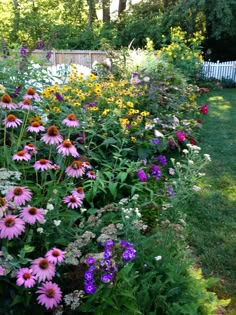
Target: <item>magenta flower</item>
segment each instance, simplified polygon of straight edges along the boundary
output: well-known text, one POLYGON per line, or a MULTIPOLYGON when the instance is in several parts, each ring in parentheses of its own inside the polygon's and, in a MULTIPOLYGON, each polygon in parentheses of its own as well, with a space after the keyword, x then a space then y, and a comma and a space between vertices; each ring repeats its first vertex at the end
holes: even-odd
POLYGON ((0 267, 0 276, 4 276, 5 274, 5 270, 1 265, 0 267))
POLYGON ((70 195, 65 197, 64 196, 63 201, 66 205, 67 204, 68 207, 73 209, 76 208, 80 207, 82 205, 82 201, 78 196, 74 195, 70 195))
POLYGON ((79 123, 75 115, 73 114, 69 114, 62 122, 62 124, 67 125, 65 126, 75 128, 79 126, 79 123))
POLYGON ((40 96, 37 94, 33 88, 28 88, 25 95, 24 94, 24 99, 33 99, 37 101, 41 100, 40 99, 40 96))
POLYGON ((59 134, 58 128, 55 126, 50 126, 48 129, 46 135, 45 133, 41 139, 44 143, 51 145, 56 145, 62 142, 63 141, 63 137, 59 134))
POLYGON ((15 115, 11 114, 10 114, 3 120, 3 124, 7 127, 5 128, 17 128, 20 124, 21 126, 22 120, 18 119, 15 115))
POLYGON ((17 105, 13 103, 11 98, 10 95, 6 94, 5 94, 1 97, 0 106, 0 107, 11 110, 13 109, 13 110, 17 108, 17 105))
POLYGON ((20 150, 22 151, 19 151, 15 154, 13 155, 12 160, 21 161, 29 161, 31 159, 31 155, 26 151, 24 150, 20 150))
POLYGON ((83 162, 83 166, 87 169, 92 169, 92 167, 90 163, 91 162, 85 161, 87 162, 83 162))
POLYGON ((36 221, 40 223, 43 223, 44 221, 44 210, 41 208, 31 207, 33 206, 28 205, 27 207, 23 208, 20 212, 20 217, 27 223, 32 224, 30 225, 35 224, 36 221))
POLYGON ((79 156, 79 152, 78 154, 77 150, 70 140, 64 140, 58 147, 57 145, 57 149, 58 153, 64 155, 62 156, 67 156, 71 155, 76 158, 77 157, 79 156))
POLYGON ((7 216, 1 219, 0 222, 0 238, 6 238, 10 240, 21 235, 25 228, 25 224, 23 220, 14 215, 7 215, 7 216))
POLYGON ((91 179, 96 179, 96 173, 94 171, 90 171, 86 173, 87 177, 91 179))
POLYGON ((51 280, 54 277, 55 273, 55 265, 49 262, 47 258, 44 258, 40 257, 31 262, 31 264, 32 274, 35 275, 36 279, 40 282, 47 280, 51 280))
POLYGON ((34 110, 34 108, 31 104, 31 103, 30 99, 25 99, 25 100, 18 103, 18 107, 21 109, 26 110, 34 110))
POLYGON ((72 191, 72 195, 76 195, 78 197, 83 200, 85 196, 83 187, 78 187, 72 191))
POLYGON ((48 281, 48 282, 43 283, 42 286, 35 292, 40 294, 37 298, 38 303, 46 307, 46 309, 51 309, 59 305, 60 302, 62 297, 62 293, 61 290, 57 284, 48 281))
POLYGON ((32 132, 38 133, 42 131, 45 131, 45 128, 38 123, 37 121, 33 121, 30 126, 25 129, 29 132, 31 132, 34 133, 32 132))
POLYGON ((24 285, 25 288, 30 288, 34 286, 35 284, 35 280, 36 280, 35 276, 32 275, 32 269, 26 268, 22 268, 17 271, 17 278, 16 283, 19 287, 20 286, 24 285))
POLYGON ((48 160, 44 159, 40 159, 40 160, 35 162, 33 166, 34 166, 35 170, 45 171, 52 168, 52 162, 48 160))
POLYGON ((46 253, 45 257, 48 259, 49 262, 54 264, 58 263, 62 263, 64 261, 65 257, 65 252, 57 248, 54 248, 50 250, 46 253))
POLYGON ((25 204, 25 203, 30 201, 32 197, 32 193, 27 187, 23 187, 17 186, 19 187, 15 187, 8 192, 5 197, 7 201, 12 201, 14 202, 16 206, 20 206, 25 204))
POLYGON ((176 136, 178 141, 181 142, 185 141, 186 139, 186 137, 184 131, 176 131, 176 136))
POLYGON ((137 175, 140 181, 143 182, 147 182, 148 181, 148 177, 146 173, 141 169, 139 171, 138 169, 137 175))
POLYGON ((69 177, 73 177, 77 178, 83 176, 84 172, 85 174, 85 169, 83 165, 83 162, 79 160, 75 160, 77 161, 73 161, 70 166, 67 167, 65 173, 66 171, 66 173, 69 177))
POLYGON ((205 115, 208 114, 208 106, 209 105, 205 104, 204 105, 200 107, 200 109, 201 113, 205 115))
POLYGON ((27 143, 24 147, 24 150, 28 152, 28 153, 32 155, 33 154, 37 154, 37 149, 34 144, 30 143, 28 145, 27 143))

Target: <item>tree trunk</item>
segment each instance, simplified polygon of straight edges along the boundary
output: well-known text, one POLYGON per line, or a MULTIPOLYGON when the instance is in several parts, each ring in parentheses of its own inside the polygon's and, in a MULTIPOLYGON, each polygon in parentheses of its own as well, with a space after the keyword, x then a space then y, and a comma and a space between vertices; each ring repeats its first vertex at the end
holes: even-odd
POLYGON ((103 22, 110 22, 110 0, 102 0, 102 4, 103 16, 103 22))
POLYGON ((95 1, 93 0, 87 0, 88 5, 89 9, 88 18, 88 27, 91 28, 92 28, 93 22, 96 18, 96 17, 95 1))
POLYGON ((127 0, 119 0, 118 13, 118 15, 119 17, 126 8, 127 0))

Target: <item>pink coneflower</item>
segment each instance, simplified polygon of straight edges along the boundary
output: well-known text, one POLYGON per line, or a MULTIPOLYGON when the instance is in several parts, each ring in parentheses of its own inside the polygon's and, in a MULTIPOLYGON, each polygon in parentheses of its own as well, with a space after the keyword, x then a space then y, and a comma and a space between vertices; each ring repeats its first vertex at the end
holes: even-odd
POLYGON ((10 240, 21 235, 25 228, 25 224, 23 220, 14 215, 7 215, 7 216, 1 219, 0 222, 0 238, 6 238, 10 240))
POLYGON ((63 262, 65 258, 65 253, 67 253, 57 248, 54 248, 50 250, 46 253, 45 257, 48 259, 49 262, 54 264, 58 263, 62 263, 63 262))
POLYGON ((11 110, 14 109, 18 108, 17 107, 17 105, 13 103, 11 98, 9 94, 3 94, 2 98, 1 96, 0 107, 11 110))
POLYGON ((92 167, 90 163, 91 162, 85 161, 87 162, 83 162, 83 166, 87 169, 92 169, 92 167))
POLYGON ((94 171, 90 171, 86 173, 87 177, 91 179, 96 179, 96 173, 94 171))
POLYGON ((185 132, 183 131, 176 131, 176 136, 179 142, 182 142, 186 140, 185 132))
POLYGON ((67 196, 63 198, 63 202, 67 204, 68 207, 73 209, 76 208, 80 207, 82 205, 82 201, 78 196, 74 195, 70 195, 68 196, 67 196))
POLYGON ((5 197, 7 201, 13 201, 16 206, 20 206, 25 204, 25 203, 30 201, 32 197, 32 192, 26 187, 22 187, 18 186, 13 188, 7 193, 5 197))
POLYGON ((34 286, 36 281, 36 277, 32 275, 32 269, 26 268, 22 268, 17 271, 17 278, 16 283, 19 287, 20 286, 24 285, 25 288, 30 288, 34 286))
POLYGON ((69 140, 64 140, 58 147, 57 145, 57 149, 58 153, 64 155, 62 156, 67 156, 71 155, 76 158, 77 157, 79 156, 79 152, 78 154, 77 150, 70 140, 68 139, 69 140))
POLYGON ((27 143, 24 147, 24 150, 28 152, 28 153, 32 155, 33 154, 37 154, 37 149, 34 144, 30 143, 28 145, 27 143))
POLYGON ((22 120, 18 119, 15 115, 11 114, 10 114, 3 120, 3 124, 7 127, 5 128, 17 128, 20 124, 21 126, 22 120))
POLYGON ((8 205, 5 199, 1 197, 0 198, 0 218, 2 218, 6 211, 8 207, 8 205))
POLYGON ((77 196, 81 199, 84 199, 85 196, 83 187, 77 187, 76 189, 72 191, 72 195, 76 195, 77 196))
POLYGON ((45 131, 45 128, 38 123, 37 121, 33 121, 30 126, 25 129, 29 132, 33 132, 38 133, 42 131, 45 131))
POLYGON ((1 265, 0 267, 0 276, 4 276, 5 274, 5 270, 1 265))
POLYGON ((66 125, 67 127, 71 127, 75 128, 79 126, 79 123, 75 115, 73 114, 69 114, 62 122, 62 124, 66 125))
POLYGON ((35 292, 40 294, 37 298, 38 303, 46 307, 46 309, 51 309, 59 305, 60 302, 62 297, 62 293, 61 290, 57 284, 48 281, 48 282, 43 283, 42 286, 35 292))
POLYGON ((18 103, 18 105, 21 109, 26 110, 34 110, 34 108, 31 104, 31 103, 30 99, 25 99, 25 100, 18 103))
POLYGON ((79 160, 75 160, 77 161, 73 161, 70 166, 67 167, 65 171, 66 173, 69 177, 73 177, 77 178, 83 176, 84 172, 85 174, 85 169, 83 165, 83 162, 79 160))
POLYGON ((25 150, 21 150, 17 152, 17 153, 13 155, 12 160, 21 161, 29 161, 31 159, 31 155, 26 151, 25 150))
POLYGON ((44 159, 40 159, 39 161, 36 161, 34 165, 33 165, 35 169, 36 170, 45 171, 52 168, 52 162, 48 160, 44 159))
POLYGON ((33 88, 28 88, 25 95, 24 94, 24 99, 33 99, 37 101, 41 100, 40 99, 40 96, 37 94, 33 88))
POLYGON ((36 279, 40 282, 47 280, 51 280, 54 276, 55 274, 55 265, 49 262, 47 258, 44 258, 40 257, 31 262, 32 274, 35 275, 36 279))
POLYGON ((44 210, 41 208, 31 207, 33 206, 28 205, 27 207, 23 208, 20 212, 20 217, 27 223, 32 224, 30 225, 35 224, 36 221, 40 223, 43 223, 44 221, 44 210))
POLYGON ((63 141, 63 137, 59 134, 58 128, 55 126, 50 126, 48 129, 46 135, 45 133, 41 139, 41 140, 47 144, 52 145, 56 145, 62 142, 63 141))

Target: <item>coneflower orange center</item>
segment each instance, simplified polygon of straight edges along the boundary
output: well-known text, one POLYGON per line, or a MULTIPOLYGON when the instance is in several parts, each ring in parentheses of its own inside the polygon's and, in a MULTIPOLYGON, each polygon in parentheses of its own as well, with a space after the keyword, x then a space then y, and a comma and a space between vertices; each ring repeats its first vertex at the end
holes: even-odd
POLYGON ((33 95, 31 96, 35 95, 35 90, 33 88, 29 88, 27 91, 28 96, 29 95, 33 95))
POLYGON ((74 114, 70 114, 66 117, 71 121, 75 121, 76 120, 76 116, 74 114))
POLYGON ((19 187, 17 187, 13 190, 15 191, 13 192, 15 196, 19 196, 23 194, 23 190, 19 187))
POLYGON ((0 197, 0 206, 5 206, 6 204, 6 202, 4 198, 0 197))
POLYGON ((55 295, 55 291, 51 288, 52 289, 48 289, 46 292, 46 296, 49 298, 53 298, 55 295))
POLYGON ((75 190, 79 193, 83 193, 84 191, 83 187, 79 187, 75 190))
POLYGON ((14 218, 13 218, 9 217, 11 218, 6 218, 5 221, 5 226, 9 227, 13 227, 15 225, 15 221, 14 218))
POLYGON ((63 142, 63 146, 67 148, 69 148, 73 145, 72 144, 70 140, 64 140, 63 142))
POLYGON ((73 161, 71 165, 72 168, 74 169, 78 169, 82 168, 82 162, 80 161, 73 161))
POLYGON ((75 201, 76 203, 76 198, 72 196, 70 199, 70 202, 74 203, 75 201))
POLYGON ((54 257, 58 257, 60 254, 58 250, 53 250, 52 254, 54 257))
POLYGON ((19 151, 17 153, 18 156, 24 156, 25 155, 25 151, 23 150, 19 151))
POLYGON ((37 209, 35 207, 31 207, 28 212, 30 213, 28 214, 35 215, 37 213, 37 209))
POLYGON ((49 263, 47 259, 42 259, 39 264, 39 267, 42 269, 47 269, 49 267, 49 263))
POLYGON ((10 96, 11 95, 5 94, 2 96, 2 102, 5 103, 9 103, 7 104, 12 103, 12 100, 10 96))
POLYGON ((55 136, 59 135, 59 134, 58 130, 56 126, 52 126, 50 127, 49 127, 47 132, 49 136, 55 136))
POLYGON ((16 121, 16 116, 12 114, 10 114, 7 116, 7 120, 10 122, 12 122, 16 121))
POLYGON ((41 165, 45 165, 47 162, 47 160, 45 159, 40 159, 39 162, 41 165))
POLYGON ((35 121, 31 123, 31 126, 35 127, 39 127, 41 125, 37 122, 35 121))
POLYGON ((28 147, 34 148, 34 145, 31 143, 27 144, 28 147))
POLYGON ((30 105, 31 103, 32 102, 28 99, 26 99, 22 102, 26 105, 30 105))
POLYGON ((31 278, 31 274, 29 273, 24 273, 23 277, 25 281, 26 280, 27 280, 31 278))

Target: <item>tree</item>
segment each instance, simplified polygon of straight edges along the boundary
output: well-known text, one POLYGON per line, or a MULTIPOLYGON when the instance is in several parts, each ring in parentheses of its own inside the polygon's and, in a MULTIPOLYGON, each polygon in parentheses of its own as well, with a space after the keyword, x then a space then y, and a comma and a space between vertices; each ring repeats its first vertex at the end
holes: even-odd
POLYGON ((110 22, 111 19, 110 14, 110 7, 111 1, 109 0, 102 0, 102 5, 103 17, 103 21, 104 23, 109 22, 110 22))
POLYGON ((127 4, 127 0, 119 0, 118 11, 118 16, 119 16, 125 11, 127 4))

